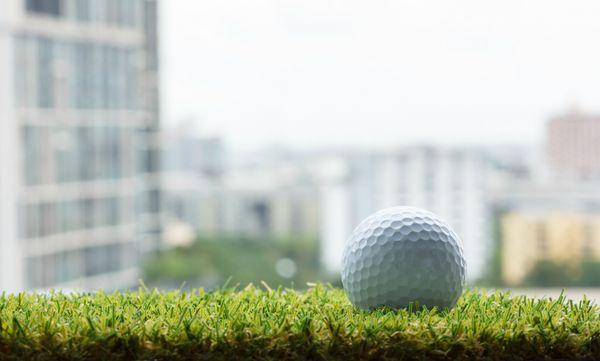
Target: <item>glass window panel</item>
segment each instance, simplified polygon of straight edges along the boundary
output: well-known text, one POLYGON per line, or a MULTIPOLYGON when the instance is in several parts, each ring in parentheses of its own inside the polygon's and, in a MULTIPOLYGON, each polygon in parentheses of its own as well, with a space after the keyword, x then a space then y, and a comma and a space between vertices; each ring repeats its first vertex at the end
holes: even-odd
POLYGON ((92 105, 92 75, 91 73, 93 69, 91 66, 92 48, 89 44, 83 44, 79 43, 75 45, 75 78, 77 79, 76 84, 77 108, 82 109, 89 109, 92 105))
POLYGON ((22 128, 22 134, 23 154, 24 158, 23 167, 25 181, 27 185, 34 185, 40 183, 41 175, 41 169, 38 165, 40 160, 39 155, 40 145, 40 133, 38 128, 30 126, 26 126, 22 128))
POLYGON ((93 142, 93 136, 90 128, 86 127, 81 127, 78 131, 78 146, 81 155, 79 164, 80 176, 82 180, 88 180, 93 178, 94 167, 95 159, 95 148, 93 142))
POLYGON ((126 55, 127 59, 127 67, 125 71, 126 82, 125 87, 127 103, 127 109, 137 109, 139 101, 138 102, 139 93, 138 74, 138 52, 134 50, 129 50, 126 55))
POLYGON ((112 197, 105 199, 106 205, 105 209, 106 213, 106 217, 107 225, 117 225, 119 222, 120 209, 119 208, 119 202, 118 198, 112 197))
POLYGON ((68 263, 67 272, 67 276, 68 280, 73 280, 79 278, 83 276, 83 265, 82 263, 83 259, 82 254, 83 254, 82 250, 72 250, 67 252, 67 265, 68 263))
POLYGON ((83 202, 83 212, 84 216, 83 219, 84 227, 86 228, 90 228, 94 227, 94 223, 95 217, 94 215, 95 211, 95 205, 93 200, 91 199, 85 199, 83 202))
POLYGON ((43 269, 42 278, 42 287, 48 287, 56 282, 56 254, 51 254, 42 257, 42 265, 43 269))
POLYGON ((56 229, 58 233, 62 233, 66 231, 67 229, 67 209, 66 202, 62 201, 57 203, 56 208, 57 213, 56 216, 56 223, 57 221, 56 229))
POLYGON ((57 224, 56 219, 56 207, 54 203, 43 203, 39 205, 40 215, 40 236, 47 236, 52 234, 56 232, 56 228, 57 224))
POLYGON ((34 238, 39 236, 39 214, 37 204, 29 204, 24 207, 25 208, 24 212, 25 222, 25 234, 26 238, 34 238))
POLYGON ((60 0, 26 0, 26 9, 30 12, 55 16, 61 16, 61 4, 60 0))
POLYGON ((53 78, 53 60, 54 54, 53 40, 43 37, 38 39, 38 97, 39 95, 38 106, 45 108, 52 107, 54 103, 54 98, 53 89, 54 85, 53 78))
POLYGON ((148 212, 151 213, 158 213, 160 209, 160 191, 156 189, 153 189, 148 192, 148 212))
POLYGON ((82 228, 82 215, 84 210, 83 203, 79 200, 71 200, 66 202, 66 231, 72 231, 77 230, 82 228))
POLYGON ((118 271, 121 267, 121 258, 120 258, 122 250, 120 244, 112 244, 107 247, 107 271, 111 272, 118 271))
POLYGON ((85 275, 90 276, 97 275, 105 272, 107 267, 108 259, 108 254, 105 246, 101 246, 99 247, 94 247, 85 249, 84 253, 85 263, 85 275))
POLYGON ((110 168, 110 178, 115 179, 121 177, 122 148, 121 143, 121 130, 116 127, 107 127, 108 133, 108 161, 110 168))
POLYGON ((94 152, 93 156, 92 169, 92 179, 98 179, 102 177, 102 168, 103 164, 102 153, 104 133, 103 128, 99 127, 91 127, 92 137, 92 141, 94 152))
POLYGON ((75 0, 76 2, 76 14, 77 20, 83 23, 89 23, 91 18, 90 15, 90 1, 88 0, 75 0))
POLYGON ((38 288, 42 286, 42 279, 44 271, 42 267, 42 263, 39 257, 28 257, 26 261, 27 278, 28 288, 38 288))
POLYGON ((63 283, 69 280, 69 271, 68 256, 66 252, 61 252, 57 254, 56 261, 56 283, 63 283))

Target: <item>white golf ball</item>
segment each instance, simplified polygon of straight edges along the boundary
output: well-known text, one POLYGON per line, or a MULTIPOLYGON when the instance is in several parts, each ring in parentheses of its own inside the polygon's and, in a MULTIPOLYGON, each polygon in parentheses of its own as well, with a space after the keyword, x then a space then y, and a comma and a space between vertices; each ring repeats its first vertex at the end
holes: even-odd
POLYGON ((461 242, 458 236, 447 223, 431 212, 412 207, 392 207, 375 213, 368 217, 355 229, 345 245, 342 262, 342 283, 351 303, 363 309, 371 309, 383 306, 394 308, 405 308, 409 305, 444 308, 454 306, 462 292, 465 280, 465 263, 461 242))

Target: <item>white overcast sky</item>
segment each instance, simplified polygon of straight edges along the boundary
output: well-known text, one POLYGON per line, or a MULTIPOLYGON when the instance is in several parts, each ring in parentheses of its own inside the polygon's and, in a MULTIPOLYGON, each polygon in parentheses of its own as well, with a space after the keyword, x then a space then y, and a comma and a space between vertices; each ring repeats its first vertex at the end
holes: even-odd
POLYGON ((600 111, 600 0, 452 0, 162 0, 161 6, 163 121, 172 125, 184 119, 195 119, 202 133, 223 135, 232 146, 245 147, 274 143, 307 146, 336 144, 385 145, 420 142, 467 143, 498 142, 534 142, 542 139, 544 122, 549 117, 575 104, 588 111, 600 111))

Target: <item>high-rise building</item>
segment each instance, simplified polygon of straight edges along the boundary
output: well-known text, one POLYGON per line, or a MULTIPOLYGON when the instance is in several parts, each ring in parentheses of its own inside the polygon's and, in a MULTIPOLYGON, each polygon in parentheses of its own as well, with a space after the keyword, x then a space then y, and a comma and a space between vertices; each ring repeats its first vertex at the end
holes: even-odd
POLYGON ((158 173, 158 113, 157 0, 2 0, 0 18, 0 290, 62 288, 70 289, 119 288, 135 285, 139 276, 138 261, 141 253, 155 248, 159 240, 160 187, 158 173))
POLYGON ((551 175, 560 180, 583 181, 596 180, 600 179, 600 116, 585 114, 575 110, 551 119, 547 126, 547 156, 551 175))

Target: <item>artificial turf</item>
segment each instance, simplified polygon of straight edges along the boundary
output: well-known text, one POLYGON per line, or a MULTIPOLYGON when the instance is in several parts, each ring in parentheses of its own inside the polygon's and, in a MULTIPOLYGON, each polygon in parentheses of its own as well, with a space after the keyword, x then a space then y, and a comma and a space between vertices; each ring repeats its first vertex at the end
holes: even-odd
POLYGON ((224 289, 216 291, 164 292, 143 290, 124 293, 64 294, 58 293, 5 295, 0 298, 0 359, 61 359, 68 360, 91 359, 131 359, 268 360, 288 359, 293 360, 446 359, 600 359, 600 323, 599 308, 589 301, 573 302, 562 298, 537 300, 498 292, 490 293, 475 290, 466 292, 452 310, 422 310, 414 311, 381 309, 369 312, 358 310, 351 305, 342 290, 322 285, 315 285, 304 291, 249 286, 243 289, 224 289))

